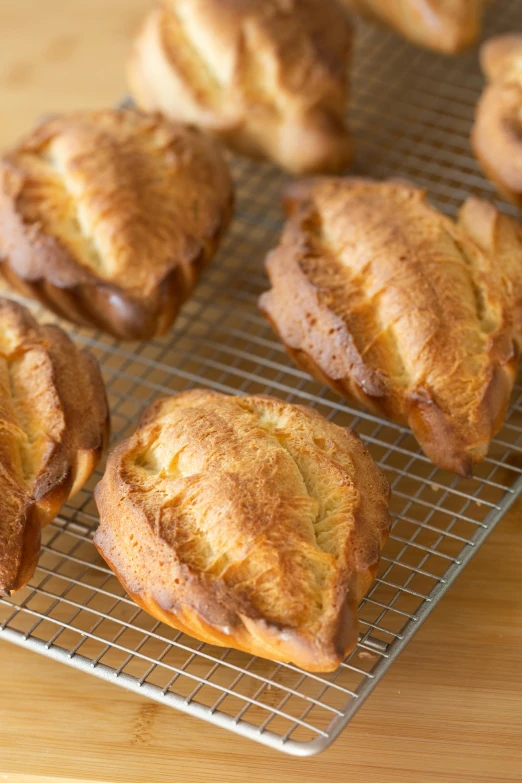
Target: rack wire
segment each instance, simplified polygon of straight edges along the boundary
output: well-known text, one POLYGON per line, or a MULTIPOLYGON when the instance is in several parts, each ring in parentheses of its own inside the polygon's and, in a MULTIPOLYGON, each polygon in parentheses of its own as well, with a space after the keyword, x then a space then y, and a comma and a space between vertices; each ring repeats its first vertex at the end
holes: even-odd
MULTIPOLYGON (((275 244, 281 224, 279 201, 286 177, 268 165, 231 160, 239 196, 237 214, 225 245, 167 336, 140 344, 119 343, 102 334, 77 329, 72 336, 96 354, 103 369, 111 408, 114 441, 131 434, 141 409, 155 398, 199 385, 230 393, 271 393, 287 400, 309 404, 340 425, 350 426, 359 433, 391 481, 394 524, 375 583, 360 605, 361 632, 358 646, 333 675, 308 674, 291 665, 276 663, 199 642, 160 623, 136 607, 98 555, 91 541, 98 520, 92 492, 102 469, 64 509, 60 517, 45 530, 39 568, 29 586, 9 599, 0 599, 0 636, 287 753, 304 756, 326 749, 346 725, 522 489, 522 386, 517 384, 505 424, 473 479, 461 479, 432 465, 420 451, 409 430, 351 407, 294 366, 255 307, 258 294, 267 287, 261 264, 267 250, 275 244)), ((451 215, 469 193, 497 200, 493 188, 482 176, 470 152, 468 139, 475 105, 483 85, 475 51, 449 59, 411 47, 389 32, 361 23, 355 52, 351 120, 357 147, 356 173, 379 177, 401 175, 427 188, 434 204, 451 215)), ((517 0, 500 0, 487 12, 486 35, 522 28, 522 4, 517 0)), ((53 317, 26 301, 43 321, 53 317)))

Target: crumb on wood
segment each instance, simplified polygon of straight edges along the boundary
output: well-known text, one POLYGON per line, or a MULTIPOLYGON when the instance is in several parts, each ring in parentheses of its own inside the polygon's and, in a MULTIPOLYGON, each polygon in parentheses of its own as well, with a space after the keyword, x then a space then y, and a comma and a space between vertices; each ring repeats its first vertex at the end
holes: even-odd
POLYGON ((359 657, 364 660, 374 661, 378 658, 377 654, 364 650, 360 650, 359 653, 359 657))

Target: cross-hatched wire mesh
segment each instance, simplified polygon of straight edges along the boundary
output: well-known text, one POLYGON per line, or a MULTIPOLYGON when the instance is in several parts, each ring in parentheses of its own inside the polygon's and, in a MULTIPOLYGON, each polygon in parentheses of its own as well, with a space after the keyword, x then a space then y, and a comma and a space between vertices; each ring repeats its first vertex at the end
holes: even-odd
MULTIPOLYGON (((107 385, 115 441, 130 434, 143 407, 155 398, 199 385, 230 393, 271 393, 287 400, 310 404, 338 424, 351 426, 359 433, 391 480, 394 524, 375 583, 360 605, 360 643, 335 674, 307 674, 290 665, 279 664, 199 642, 154 620, 134 605, 94 549, 91 537, 98 521, 92 491, 102 469, 66 507, 59 519, 45 530, 39 569, 28 587, 0 605, 0 638, 7 638, 289 753, 306 756, 326 748, 342 729, 521 489, 522 388, 517 385, 505 424, 473 479, 462 479, 434 467, 422 453, 408 430, 353 408, 294 367, 256 308, 257 295, 267 287, 262 265, 266 251, 275 244, 281 223, 279 200, 286 178, 269 165, 233 160, 238 197, 237 215, 225 245, 167 336, 137 345, 120 343, 101 334, 76 329, 73 336, 99 358, 107 385)), ((469 193, 495 198, 494 189, 482 176, 470 152, 468 139, 475 104, 483 84, 475 51, 449 59, 414 48, 388 32, 361 23, 354 61, 351 121, 357 148, 356 174, 407 177, 427 188, 433 204, 452 214, 469 193)), ((486 35, 522 28, 522 4, 517 0, 500 0, 488 11, 486 35)), ((52 318, 37 307, 39 318, 52 318)))

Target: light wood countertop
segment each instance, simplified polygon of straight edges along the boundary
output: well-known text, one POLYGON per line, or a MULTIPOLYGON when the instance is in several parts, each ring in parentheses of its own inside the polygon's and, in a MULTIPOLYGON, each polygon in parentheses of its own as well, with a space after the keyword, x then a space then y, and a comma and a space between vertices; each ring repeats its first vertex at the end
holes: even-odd
MULTIPOLYGON (((453 781, 476 783, 522 782, 522 504, 516 504, 338 741, 326 753, 311 759, 292 759, 12 645, 0 643, 0 780, 28 783, 115 781, 126 783, 193 782, 320 783, 449 783, 453 781)), ((93 107, 112 104, 125 92, 123 64, 132 34, 149 2, 140 0, 0 0, 0 143, 10 143, 42 113, 68 108, 93 107)))

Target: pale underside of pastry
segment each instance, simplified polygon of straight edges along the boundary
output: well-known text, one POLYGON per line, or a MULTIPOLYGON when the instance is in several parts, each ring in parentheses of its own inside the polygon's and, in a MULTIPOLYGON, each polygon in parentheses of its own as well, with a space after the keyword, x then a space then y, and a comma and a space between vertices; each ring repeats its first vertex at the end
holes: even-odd
POLYGON ((266 266, 272 289, 261 297, 260 306, 296 363, 344 396, 355 399, 374 412, 410 427, 427 456, 438 466, 466 475, 485 457, 491 440, 503 422, 516 372, 521 331, 520 306, 522 299, 522 234, 517 224, 487 203, 472 198, 465 203, 456 223, 427 204, 424 191, 406 182, 326 178, 297 184, 289 192, 286 204, 290 216, 279 246, 269 255, 266 266))
POLYGON ((490 39, 481 47, 481 64, 488 83, 478 104, 471 138, 473 150, 487 176, 504 196, 517 205, 522 206, 522 34, 513 34, 490 39))
POLYGON ((358 438, 348 430, 336 426, 311 409, 263 396, 232 397, 198 389, 156 402, 146 411, 135 434, 116 448, 109 457, 106 472, 95 493, 101 521, 93 542, 135 601, 155 617, 207 643, 234 648, 276 660, 292 662, 310 671, 333 671, 357 642, 357 605, 373 580, 381 548, 389 533, 388 483, 358 438))
POLYGON ((109 436, 109 417, 104 388, 97 362, 88 352, 78 350, 62 330, 55 326, 39 325, 24 307, 0 297, 0 593, 8 594, 24 586, 34 573, 40 549, 40 530, 56 516, 67 499, 81 488, 96 466, 109 436))
POLYGON ((347 15, 335 0, 234 0, 162 0, 149 13, 135 42, 128 69, 130 90, 138 105, 147 110, 159 110, 172 119, 196 124, 217 135, 231 148, 243 154, 270 159, 293 173, 345 170, 352 156, 349 134, 345 122, 349 82, 348 72, 352 43, 352 27, 347 15))
POLYGON ((370 17, 390 26, 413 43, 447 54, 454 54, 473 44, 479 36, 483 12, 485 4, 484 0, 341 0, 349 9, 370 17))
POLYGON ((171 326, 183 301, 189 296, 202 269, 213 255, 232 212, 232 187, 227 167, 216 144, 195 129, 173 124, 158 115, 148 115, 135 110, 106 110, 57 116, 42 123, 0 161, 0 273, 23 294, 38 299, 57 314, 79 324, 100 328, 122 339, 140 339, 163 333, 171 326))

